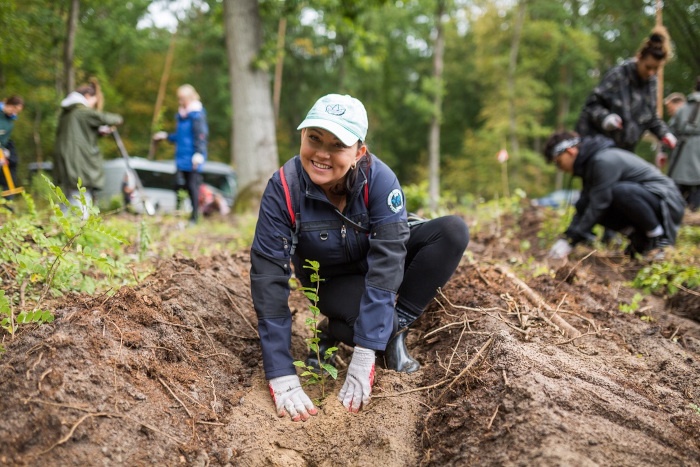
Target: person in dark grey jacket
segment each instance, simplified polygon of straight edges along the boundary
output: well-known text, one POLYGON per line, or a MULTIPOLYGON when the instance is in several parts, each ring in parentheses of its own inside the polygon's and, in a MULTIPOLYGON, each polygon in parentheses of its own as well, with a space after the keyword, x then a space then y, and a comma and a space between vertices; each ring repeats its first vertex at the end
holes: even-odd
POLYGON ((314 286, 304 266, 306 260, 319 262, 321 278, 318 307, 328 321, 322 327, 320 347, 329 349, 339 340, 355 348, 338 398, 349 411, 356 412, 369 402, 373 383, 376 353, 383 354, 387 368, 403 372, 417 371, 421 365, 407 353, 405 342, 406 329, 415 321, 454 272, 468 243, 468 228, 458 216, 447 216, 409 226, 401 187, 393 171, 369 151, 365 143, 368 126, 367 114, 361 101, 347 95, 330 94, 318 100, 298 127, 301 131, 300 153, 273 174, 263 195, 251 253, 251 285, 253 302, 257 315, 264 371, 279 417, 290 415, 293 421, 305 420, 318 412, 302 388, 294 365, 291 350, 292 318, 288 304, 291 263, 303 286, 314 286))
POLYGON ((560 170, 581 177, 583 184, 581 197, 576 205, 576 215, 561 239, 556 242, 549 252, 550 258, 562 258, 568 255, 575 245, 589 238, 592 227, 598 224, 627 236, 630 241, 627 252, 632 256, 636 254, 646 254, 653 250, 660 255, 665 247, 674 244, 683 216, 685 203, 678 189, 672 180, 660 172, 658 168, 632 153, 615 147, 612 140, 601 135, 581 138, 576 132, 567 131, 553 134, 546 143, 544 154, 547 161, 555 163, 560 170))
POLYGON ((698 77, 694 92, 689 94, 686 105, 680 108, 670 121, 670 126, 679 139, 679 144, 671 154, 668 164, 668 176, 675 181, 687 202, 691 211, 696 211, 700 206, 700 81, 700 77, 698 77))

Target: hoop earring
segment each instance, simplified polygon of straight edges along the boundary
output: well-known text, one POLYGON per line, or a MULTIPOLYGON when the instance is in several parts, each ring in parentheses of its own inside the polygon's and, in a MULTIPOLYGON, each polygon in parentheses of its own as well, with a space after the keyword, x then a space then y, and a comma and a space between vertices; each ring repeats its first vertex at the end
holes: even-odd
POLYGON ((351 169, 353 169, 353 171, 356 167, 357 162, 356 161, 352 164, 351 169))

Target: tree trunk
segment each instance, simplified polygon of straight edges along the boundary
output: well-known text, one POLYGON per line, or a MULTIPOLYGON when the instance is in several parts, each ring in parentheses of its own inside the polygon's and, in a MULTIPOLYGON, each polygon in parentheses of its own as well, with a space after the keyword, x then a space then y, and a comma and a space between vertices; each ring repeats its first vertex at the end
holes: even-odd
POLYGON ((430 129, 429 138, 429 187, 430 211, 436 212, 439 204, 440 188, 440 127, 442 111, 442 99, 443 93, 442 79, 444 64, 444 38, 442 18, 445 12, 445 0, 438 0, 436 12, 436 33, 434 45, 433 66, 433 73, 435 88, 435 93, 433 97, 433 112, 430 129))
MULTIPOLYGON (((161 110, 165 95, 174 56, 177 33, 177 29, 171 36, 162 73, 155 104, 151 127, 151 134, 159 130, 158 126, 161 119, 161 110)), ((157 149, 157 142, 151 138, 148 155, 148 160, 153 160, 155 157, 157 149)))
POLYGON ((275 122, 277 122, 279 115, 283 71, 284 57, 284 51, 287 19, 283 16, 279 21, 278 28, 277 49, 273 93, 273 105, 275 122))
POLYGON ((257 0, 224 0, 227 53, 229 62, 231 101, 233 112, 232 131, 231 158, 236 168, 241 192, 245 197, 241 202, 249 201, 258 202, 269 178, 279 166, 269 74, 255 68, 253 62, 262 45, 262 27, 257 0))
POLYGON ((36 110, 34 122, 32 129, 32 133, 35 149, 35 161, 39 164, 43 162, 43 153, 42 146, 41 135, 42 111, 40 106, 36 110))
MULTIPOLYGON (((571 102, 571 98, 570 91, 573 85, 573 75, 569 64, 563 64, 560 69, 560 86, 561 92, 559 93, 557 106, 556 131, 560 132, 565 130, 565 122, 567 117, 570 112, 571 102)), ((555 189, 561 189, 563 186, 563 172, 557 169, 555 180, 555 189)))
POLYGON ((66 39, 64 45, 64 92, 67 94, 75 89, 75 73, 73 64, 74 56, 75 38, 77 29, 80 5, 79 0, 71 0, 69 15, 67 23, 66 39))
POLYGON ((511 154, 517 159, 519 155, 519 145, 517 135, 517 115, 515 102, 516 98, 516 93, 515 86, 519 48, 526 11, 526 0, 520 0, 518 4, 517 15, 515 19, 511 44, 507 81, 508 99, 509 127, 509 134, 511 154))

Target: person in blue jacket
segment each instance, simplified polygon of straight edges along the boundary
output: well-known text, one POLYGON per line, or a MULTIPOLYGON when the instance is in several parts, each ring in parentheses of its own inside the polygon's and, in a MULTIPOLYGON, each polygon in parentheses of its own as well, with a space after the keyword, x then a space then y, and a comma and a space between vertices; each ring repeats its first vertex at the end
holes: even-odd
POLYGON ((465 221, 456 216, 448 216, 409 225, 401 186, 392 170, 368 150, 366 143, 368 120, 363 103, 348 95, 331 94, 318 99, 298 128, 301 132, 301 151, 272 176, 263 194, 251 252, 251 289, 261 342, 264 371, 278 415, 283 418, 288 414, 294 421, 305 420, 318 412, 302 388, 294 366, 291 351, 292 318, 288 304, 291 265, 303 286, 312 286, 307 270, 303 268, 306 260, 319 261, 321 278, 318 306, 328 321, 322 322, 319 347, 326 349, 341 341, 355 348, 338 398, 349 411, 356 412, 369 403, 374 377, 376 355, 381 354, 388 369, 411 373, 421 367, 409 354, 405 345, 406 331, 419 316, 456 269, 468 244, 469 234, 465 221), (295 212, 295 222, 290 217, 290 207, 295 212))
POLYGON ((192 208, 190 222, 197 223, 199 215, 199 187, 202 182, 202 169, 207 156, 208 127, 206 113, 199 95, 193 86, 186 84, 178 87, 177 94, 179 107, 176 117, 176 131, 169 134, 163 130, 154 134, 153 139, 159 141, 166 139, 176 145, 175 152, 175 160, 177 170, 175 180, 175 190, 185 189, 188 193, 192 208))

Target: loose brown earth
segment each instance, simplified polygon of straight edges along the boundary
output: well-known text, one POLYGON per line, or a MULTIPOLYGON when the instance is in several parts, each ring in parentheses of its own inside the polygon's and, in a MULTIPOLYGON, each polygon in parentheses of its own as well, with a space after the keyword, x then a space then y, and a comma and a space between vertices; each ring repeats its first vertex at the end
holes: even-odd
MULTIPOLYGON (((123 288, 113 296, 71 296, 55 309, 55 323, 25 330, 16 339, 5 342, 6 352, 0 360, 0 465, 85 465, 398 466, 431 465, 579 466, 700 465, 700 410, 700 354, 699 296, 687 292, 670 300, 648 296, 634 314, 619 313, 617 304, 630 301, 636 291, 625 286, 637 267, 623 258, 577 251, 573 262, 554 265, 558 276, 530 274, 540 263, 524 266, 529 254, 543 260, 536 238, 542 211, 529 211, 517 224, 514 239, 503 238, 504 224, 478 231, 460 268, 409 336, 409 346, 424 368, 411 376, 378 368, 373 401, 361 414, 348 414, 335 397, 345 376, 331 383, 320 414, 303 424, 277 418, 264 380, 249 286, 247 252, 191 260, 179 257, 161 261, 155 273, 139 286, 123 288), (533 247, 526 255, 519 253, 522 239, 528 239, 533 247)), ((295 292, 291 300, 295 321, 293 350, 298 359, 305 355, 305 299, 295 292)), ((316 385, 308 390, 313 398, 321 395, 316 385)), ((341 358, 348 362, 349 350, 341 347, 341 358)))

